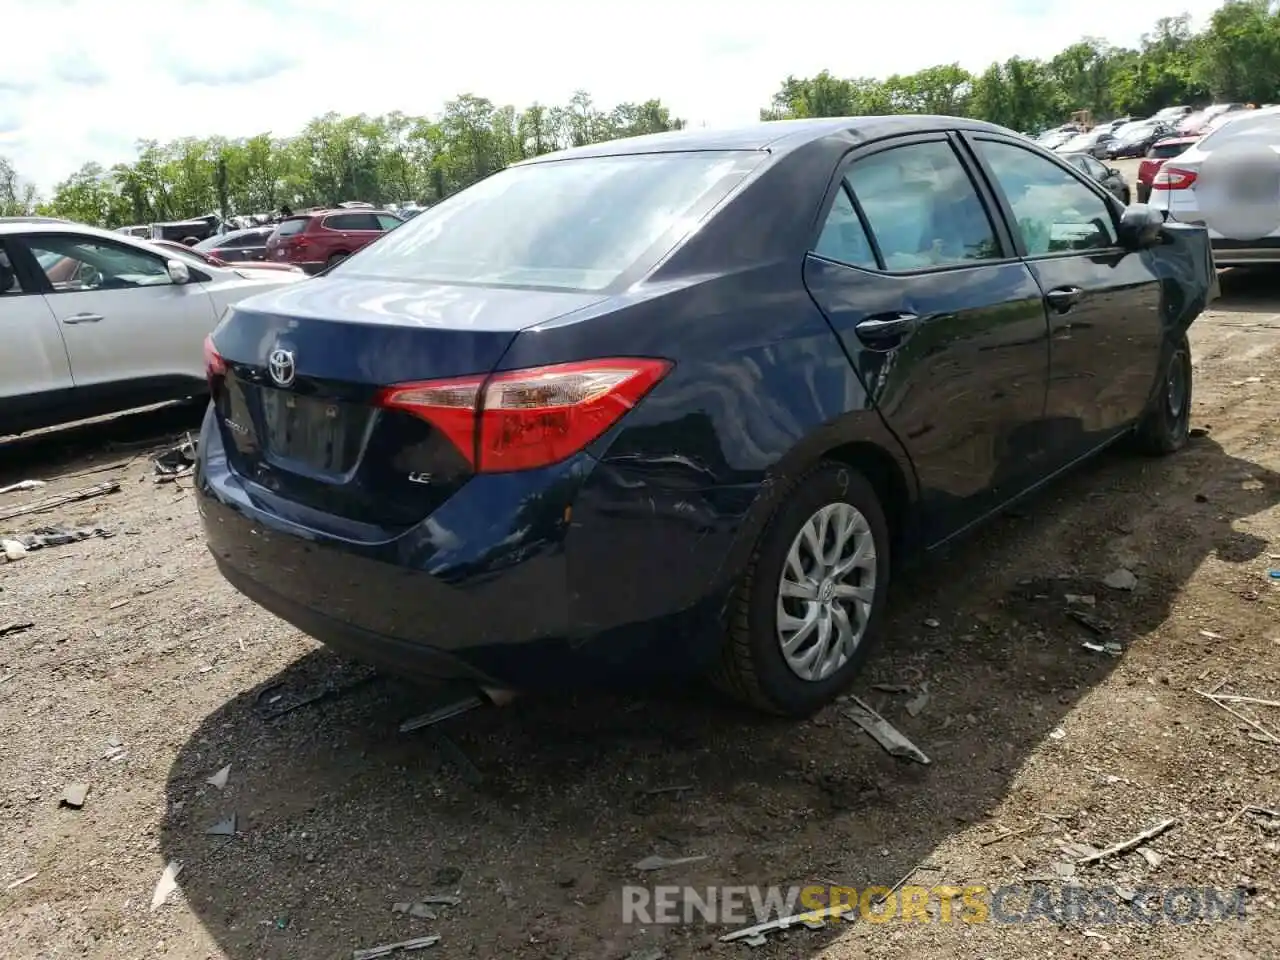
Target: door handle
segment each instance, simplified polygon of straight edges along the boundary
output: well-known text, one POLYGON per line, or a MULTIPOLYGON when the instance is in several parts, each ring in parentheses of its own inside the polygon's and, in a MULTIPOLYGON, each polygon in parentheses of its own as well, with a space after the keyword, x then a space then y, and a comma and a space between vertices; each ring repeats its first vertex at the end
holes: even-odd
POLYGON ((102 321, 103 317, 100 315, 89 313, 79 313, 64 318, 62 322, 66 324, 95 323, 102 321))
POLYGON ((900 313, 889 313, 869 317, 858 323, 854 329, 859 338, 870 343, 899 339, 912 331, 918 323, 920 318, 914 314, 900 313))
POLYGON ((1083 291, 1079 287, 1068 286, 1055 288, 1046 292, 1045 297, 1050 306, 1059 313, 1064 313, 1070 310, 1078 302, 1083 291))

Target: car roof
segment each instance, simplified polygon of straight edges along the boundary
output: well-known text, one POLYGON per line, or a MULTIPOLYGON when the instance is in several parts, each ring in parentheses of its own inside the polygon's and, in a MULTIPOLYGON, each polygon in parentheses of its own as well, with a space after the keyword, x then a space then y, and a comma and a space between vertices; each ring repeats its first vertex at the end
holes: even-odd
POLYGON ((21 234, 72 234, 89 239, 100 239, 107 240, 119 245, 129 246, 155 254, 156 248, 153 240, 135 238, 129 235, 68 221, 56 222, 8 222, 0 221, 0 238, 21 234))
POLYGON ((929 115, 889 115, 766 121, 731 128, 697 128, 618 139, 559 151, 524 160, 517 166, 587 157, 614 156, 653 153, 708 151, 766 151, 772 153, 786 152, 819 140, 838 135, 850 136, 857 140, 870 140, 889 135, 944 129, 996 132, 1008 132, 1003 128, 979 120, 929 115))

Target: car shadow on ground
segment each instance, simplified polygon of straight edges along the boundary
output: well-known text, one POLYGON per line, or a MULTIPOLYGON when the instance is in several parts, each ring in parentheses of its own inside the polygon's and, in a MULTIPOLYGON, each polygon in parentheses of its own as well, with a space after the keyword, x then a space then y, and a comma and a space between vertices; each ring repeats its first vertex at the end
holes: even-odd
POLYGON ((69 465, 88 477, 86 483, 94 483, 95 461, 101 461, 103 472, 112 465, 122 464, 147 449, 186 432, 197 433, 207 402, 202 400, 167 404, 129 413, 79 422, 70 425, 13 436, 0 436, 0 487, 28 479, 53 480, 69 465))
MULTIPOLYGON (((791 885, 827 879, 856 886, 890 884, 932 855, 956 831, 991 818, 1027 757, 1123 659, 1084 649, 1084 641, 1138 643, 1167 619, 1174 596, 1210 554, 1241 564, 1258 558, 1267 545, 1232 526, 1280 501, 1280 476, 1228 455, 1209 436, 1199 435, 1176 457, 1151 461, 1115 451, 1047 489, 944 556, 929 559, 896 582, 887 636, 854 689, 934 759, 928 767, 888 757, 835 706, 806 723, 783 722, 746 713, 699 689, 630 695, 585 694, 529 700, 465 714, 429 731, 399 735, 397 724, 433 703, 431 692, 382 678, 269 720, 263 715, 319 690, 359 682, 364 670, 319 650, 207 716, 171 766, 160 846, 165 858, 185 863, 179 882, 188 904, 231 959, 321 957, 438 932, 448 956, 625 957, 640 946, 659 945, 669 959, 744 948, 715 945, 724 928, 623 923, 623 885, 791 885), (928 684, 932 701, 916 718, 902 708, 907 697, 874 690, 876 683, 928 684), (436 920, 409 916, 393 908, 432 895, 458 895, 460 904, 434 907, 436 920), (707 858, 651 874, 633 870, 635 862, 651 855, 707 858), (1099 580, 1123 564, 1139 578, 1133 592, 1108 590, 1099 580), (1066 594, 1083 595, 1091 627, 1073 618, 1066 594), (235 813, 236 835, 207 836, 209 827, 235 813), (224 791, 205 780, 227 762, 233 767, 224 791)), ((837 929, 775 936, 752 956, 791 957, 816 954, 837 929)))
MULTIPOLYGON (((1277 305, 1277 289, 1280 284, 1280 268, 1272 266, 1230 268, 1219 272, 1220 299, 1210 304, 1210 310, 1235 312, 1273 317, 1280 316, 1280 310, 1277 305)), ((1260 320, 1236 321, 1234 325, 1251 325, 1264 322, 1260 320)), ((1275 321, 1267 326, 1280 327, 1280 321, 1275 321)))

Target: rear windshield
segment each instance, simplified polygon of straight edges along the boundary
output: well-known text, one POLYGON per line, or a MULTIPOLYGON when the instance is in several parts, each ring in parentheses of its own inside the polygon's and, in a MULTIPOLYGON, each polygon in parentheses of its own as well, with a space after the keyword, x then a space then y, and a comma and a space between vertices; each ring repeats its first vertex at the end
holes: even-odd
POLYGON ((329 274, 431 282, 455 282, 597 290, 608 287, 662 241, 674 246, 712 205, 725 197, 763 158, 763 153, 709 151, 580 158, 508 168, 430 208, 334 268, 329 274))
POLYGON ((1190 145, 1186 143, 1175 143, 1169 144, 1159 143, 1150 148, 1149 153, 1149 157, 1159 159, 1165 159, 1175 157, 1186 151, 1190 145))
POLYGON ((1229 144, 1237 145, 1252 144, 1267 146, 1280 146, 1280 116, 1274 113, 1261 116, 1243 116, 1233 119, 1205 136, 1197 145, 1200 150, 1215 150, 1229 144))
POLYGON ((300 233, 304 230, 310 218, 296 218, 282 221, 275 230, 278 236, 288 236, 300 233))

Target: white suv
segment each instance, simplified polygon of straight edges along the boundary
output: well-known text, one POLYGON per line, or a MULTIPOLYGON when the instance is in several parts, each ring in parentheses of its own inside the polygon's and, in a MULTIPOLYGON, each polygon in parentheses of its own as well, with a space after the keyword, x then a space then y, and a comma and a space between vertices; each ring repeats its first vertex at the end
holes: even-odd
POLYGON ((164 401, 199 395, 207 390, 202 345, 227 306, 247 296, 307 279, 303 274, 257 271, 212 266, 188 255, 161 249, 121 234, 69 223, 0 218, 0 436, 164 401))

